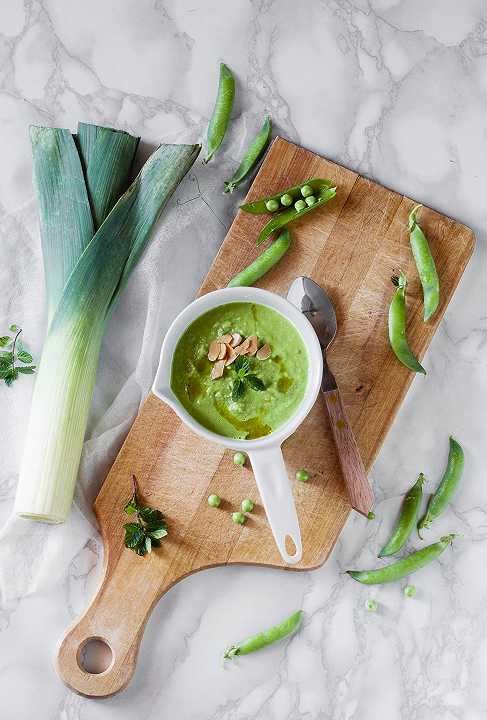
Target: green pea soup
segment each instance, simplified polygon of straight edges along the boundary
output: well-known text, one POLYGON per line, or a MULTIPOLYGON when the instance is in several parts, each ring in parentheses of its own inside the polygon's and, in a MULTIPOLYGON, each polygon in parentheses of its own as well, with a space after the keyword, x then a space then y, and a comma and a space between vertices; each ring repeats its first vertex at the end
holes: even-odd
POLYGON ((294 326, 278 312, 264 305, 247 302, 235 302, 216 307, 197 318, 180 337, 173 356, 171 375, 171 388, 188 413, 204 427, 222 436, 238 439, 255 439, 271 433, 288 421, 295 413, 305 394, 308 376, 308 354, 300 335, 294 326), (257 391, 244 379, 244 390, 237 399, 231 396, 237 376, 238 362, 225 367, 222 378, 211 380, 211 372, 214 365, 208 358, 209 345, 217 338, 230 333, 238 333, 244 338, 257 335, 259 347, 267 343, 271 349, 270 358, 261 361, 256 357, 248 357, 249 368, 247 372, 259 378, 265 388, 257 391))

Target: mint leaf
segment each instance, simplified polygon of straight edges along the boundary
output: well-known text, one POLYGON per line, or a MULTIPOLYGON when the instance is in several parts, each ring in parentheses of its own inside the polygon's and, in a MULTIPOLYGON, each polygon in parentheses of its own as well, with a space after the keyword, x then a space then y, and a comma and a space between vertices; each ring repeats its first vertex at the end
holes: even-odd
POLYGON ((123 526, 125 530, 125 546, 133 551, 141 557, 151 552, 154 547, 159 547, 161 539, 167 535, 167 525, 161 512, 157 509, 147 506, 142 506, 139 504, 137 483, 135 476, 132 476, 133 488, 133 493, 131 497, 124 507, 124 510, 127 514, 136 516, 135 521, 128 523, 123 526))
POLYGON ((27 367, 17 366, 16 369, 17 371, 22 374, 34 374, 36 367, 36 366, 32 365, 34 366, 25 366, 27 367))
POLYGON ((265 390, 265 385, 261 379, 257 376, 253 374, 250 374, 245 377, 246 382, 250 385, 252 389, 259 391, 261 391, 265 390))
POLYGON ((250 363, 247 357, 241 355, 234 361, 233 366, 239 377, 243 377, 250 369, 250 363))
POLYGON ((21 350, 17 355, 17 359, 21 362, 25 364, 29 364, 32 363, 33 359, 32 355, 26 351, 25 350, 21 350))
POLYGON ((11 338, 8 336, 1 336, 0 339, 0 347, 5 347, 11 342, 11 338))
POLYGON ((232 390, 232 401, 236 402, 244 395, 245 387, 244 380, 238 377, 234 382, 232 390))

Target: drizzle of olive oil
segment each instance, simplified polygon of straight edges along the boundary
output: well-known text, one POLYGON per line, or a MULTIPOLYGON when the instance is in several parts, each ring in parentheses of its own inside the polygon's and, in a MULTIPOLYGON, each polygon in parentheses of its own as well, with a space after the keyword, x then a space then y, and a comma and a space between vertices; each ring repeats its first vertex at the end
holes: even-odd
POLYGON ((246 432, 246 439, 255 439, 270 434, 273 429, 257 418, 251 418, 247 420, 241 420, 232 413, 224 403, 215 400, 215 407, 218 413, 233 426, 236 430, 246 432))

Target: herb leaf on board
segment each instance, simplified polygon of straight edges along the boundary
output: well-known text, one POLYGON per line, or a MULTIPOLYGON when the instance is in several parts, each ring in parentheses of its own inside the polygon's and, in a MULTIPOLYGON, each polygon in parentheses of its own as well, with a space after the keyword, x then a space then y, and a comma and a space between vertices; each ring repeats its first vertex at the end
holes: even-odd
POLYGON ((151 552, 153 547, 160 547, 160 540, 168 534, 167 525, 163 516, 159 510, 148 506, 144 506, 139 503, 137 481, 134 475, 132 477, 133 488, 133 492, 131 497, 124 507, 124 512, 129 515, 136 515, 136 520, 123 525, 125 532, 125 537, 124 541, 125 547, 134 551, 141 557, 151 552))

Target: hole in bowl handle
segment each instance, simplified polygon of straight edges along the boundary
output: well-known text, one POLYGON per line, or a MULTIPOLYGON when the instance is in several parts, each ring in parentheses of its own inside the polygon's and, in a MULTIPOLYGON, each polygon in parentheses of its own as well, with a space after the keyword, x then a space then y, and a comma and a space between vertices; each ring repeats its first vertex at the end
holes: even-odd
POLYGON ((277 446, 249 452, 249 458, 253 469, 256 482, 273 536, 283 560, 289 564, 297 564, 302 558, 302 547, 300 529, 291 487, 284 462, 281 448, 277 446), (290 537, 295 548, 294 555, 289 554, 286 548, 286 537, 290 537))

